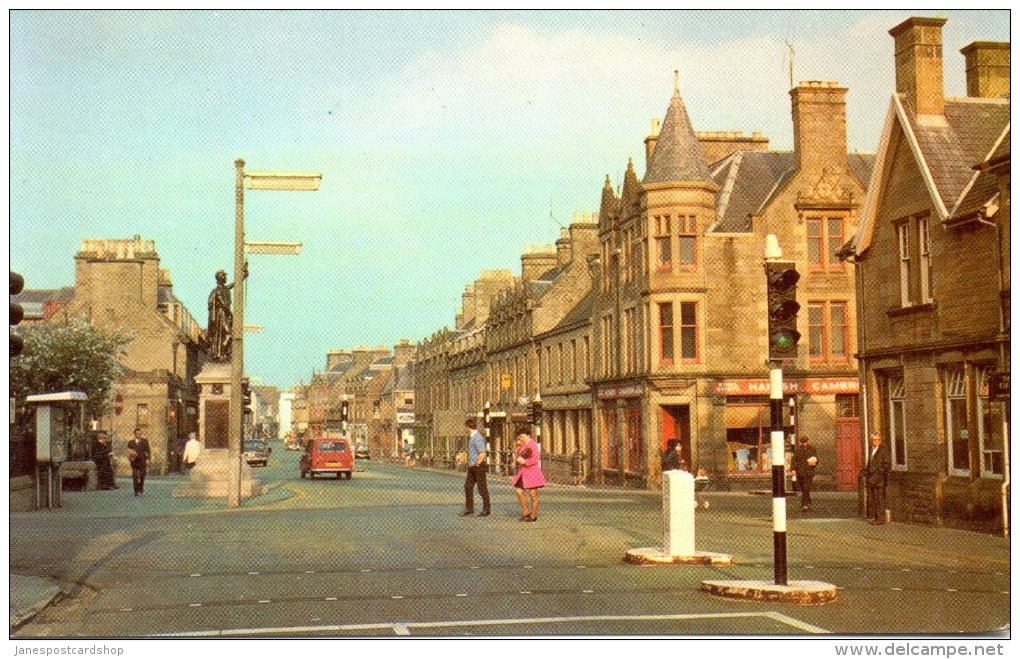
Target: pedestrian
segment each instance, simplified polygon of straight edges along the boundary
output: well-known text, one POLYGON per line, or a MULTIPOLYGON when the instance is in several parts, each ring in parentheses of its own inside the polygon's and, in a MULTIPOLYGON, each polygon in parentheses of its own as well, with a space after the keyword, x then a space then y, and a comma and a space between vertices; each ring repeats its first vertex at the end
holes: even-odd
POLYGON ((148 440, 142 436, 141 428, 136 427, 134 431, 134 438, 127 443, 128 453, 128 459, 132 469, 132 477, 135 496, 140 496, 143 492, 147 468, 147 464, 151 457, 151 450, 148 440))
POLYGON ((875 525, 881 525, 886 523, 886 491, 888 476, 891 466, 891 459, 888 447, 884 445, 880 434, 874 432, 871 436, 871 445, 865 470, 865 480, 867 499, 867 515, 869 523, 875 525))
POLYGON ((464 516, 472 515, 474 511, 474 489, 476 485, 482 500, 482 510, 477 516, 482 517, 490 515, 490 499, 486 481, 487 461, 487 450, 485 438, 477 428, 477 423, 475 419, 466 419, 465 426, 469 432, 467 455, 467 473, 464 486, 465 498, 465 508, 459 515, 464 516))
POLYGON ((114 480, 114 474, 112 462, 112 447, 109 442, 108 432, 99 429, 96 434, 94 443, 92 449, 92 457, 97 469, 97 488, 103 490, 119 489, 114 480))
POLYGON ((681 470, 683 466, 684 462, 679 449, 680 441, 676 439, 670 439, 667 443, 666 451, 661 455, 661 470, 664 472, 674 470, 681 470))
POLYGON ((197 437, 197 432, 190 432, 182 454, 182 462, 185 473, 190 473, 202 451, 202 447, 197 437))
POLYGON ((539 507, 538 489, 545 486, 546 481, 540 464, 541 454, 540 445, 530 436, 526 427, 518 430, 516 443, 515 460, 517 471, 512 483, 522 510, 520 521, 537 522, 539 507), (531 505, 529 511, 528 500, 529 496, 531 505))
POLYGON ((802 511, 809 511, 811 507, 811 488, 818 461, 817 454, 815 448, 810 442, 810 438, 802 434, 799 438, 799 445, 793 455, 793 472, 799 484, 801 495, 802 511))

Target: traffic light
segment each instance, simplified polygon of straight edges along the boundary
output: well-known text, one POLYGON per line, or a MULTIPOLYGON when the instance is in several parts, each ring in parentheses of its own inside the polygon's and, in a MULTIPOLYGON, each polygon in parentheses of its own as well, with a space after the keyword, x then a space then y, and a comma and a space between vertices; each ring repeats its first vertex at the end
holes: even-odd
MULTIPOLYGON (((10 307, 9 324, 12 326, 18 325, 24 318, 24 310, 22 306, 10 301, 10 307)), ((16 295, 20 294, 24 287, 24 278, 19 274, 10 270, 10 295, 16 295)), ((10 357, 12 358, 21 354, 24 347, 23 339, 15 333, 11 332, 10 337, 10 357)))
POLYGON ((796 299, 796 285, 800 277, 792 261, 770 261, 766 263, 767 287, 768 327, 769 360, 794 359, 797 355, 797 344, 801 336, 797 329, 797 316, 800 306, 796 299))
POLYGON ((341 412, 341 421, 346 423, 349 418, 349 402, 345 400, 341 402, 340 410, 341 412))
POLYGON ((542 426, 542 404, 541 400, 536 399, 533 403, 532 413, 533 417, 532 424, 536 426, 542 426))
POLYGON ((250 381, 246 378, 242 380, 242 412, 247 415, 253 411, 252 404, 252 392, 250 388, 250 381))

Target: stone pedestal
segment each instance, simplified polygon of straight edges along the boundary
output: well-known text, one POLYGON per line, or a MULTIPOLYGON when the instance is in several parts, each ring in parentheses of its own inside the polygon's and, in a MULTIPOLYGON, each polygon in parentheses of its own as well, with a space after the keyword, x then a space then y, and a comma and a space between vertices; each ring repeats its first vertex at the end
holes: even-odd
MULTIPOLYGON (((207 362, 195 380, 199 387, 199 439, 203 445, 203 451, 189 475, 189 481, 175 490, 173 497, 191 497, 228 498, 232 464, 229 458, 229 408, 231 389, 231 366, 229 362, 207 362)), ((253 479, 250 467, 240 458, 240 499, 257 496, 265 492, 260 480, 253 479)))
MULTIPOLYGON (((225 449, 204 449, 189 475, 189 481, 183 484, 173 492, 173 496, 181 498, 194 497, 227 498, 230 474, 229 452, 225 449)), ((251 467, 242 461, 240 476, 240 495, 242 499, 264 494, 263 482, 252 478, 251 467)))

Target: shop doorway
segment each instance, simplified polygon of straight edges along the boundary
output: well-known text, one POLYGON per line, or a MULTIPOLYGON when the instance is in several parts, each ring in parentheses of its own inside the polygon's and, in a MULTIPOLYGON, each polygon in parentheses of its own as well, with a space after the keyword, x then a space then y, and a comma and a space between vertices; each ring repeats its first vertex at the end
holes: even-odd
POLYGON ((679 406, 661 406, 660 411, 661 427, 660 450, 665 451, 669 441, 674 439, 679 440, 681 457, 687 464, 689 469, 693 469, 693 463, 691 447, 690 416, 689 405, 679 406))
POLYGON ((861 436, 859 419, 836 419, 836 486, 838 491, 852 491, 858 488, 858 476, 861 465, 861 436))

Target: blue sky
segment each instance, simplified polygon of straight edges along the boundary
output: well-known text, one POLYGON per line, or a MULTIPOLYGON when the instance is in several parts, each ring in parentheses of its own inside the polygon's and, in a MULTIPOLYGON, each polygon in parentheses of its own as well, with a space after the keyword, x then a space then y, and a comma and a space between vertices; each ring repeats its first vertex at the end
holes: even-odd
POLYGON ((650 120, 664 116, 678 68, 681 92, 696 130, 762 131, 779 151, 791 149, 788 43, 793 47, 793 80, 835 80, 848 87, 848 148, 874 153, 894 80, 891 28, 912 15, 944 16, 945 93, 964 95, 963 46, 975 41, 1009 41, 1009 11, 428 11, 183 11, 10 12, 10 265, 25 276, 28 289, 74 285, 74 255, 84 237, 153 239, 178 296, 202 324, 216 269, 233 271, 234 159, 245 158, 247 171, 322 172, 319 192, 245 192, 246 239, 303 242, 300 256, 251 256, 246 321, 264 329, 245 338, 246 371, 266 383, 288 388, 324 368, 327 349, 393 345, 402 338, 417 342, 453 322, 463 291, 484 269, 520 270, 520 255, 526 244, 552 243, 576 211, 597 211, 605 175, 618 185, 630 156, 641 177, 650 120))

